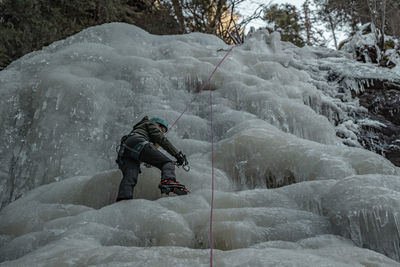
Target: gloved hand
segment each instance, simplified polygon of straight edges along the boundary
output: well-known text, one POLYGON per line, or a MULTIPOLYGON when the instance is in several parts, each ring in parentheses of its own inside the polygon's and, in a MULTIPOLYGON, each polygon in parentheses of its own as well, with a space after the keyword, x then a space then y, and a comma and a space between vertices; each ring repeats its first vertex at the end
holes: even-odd
POLYGON ((181 152, 180 151, 176 157, 177 161, 177 165, 180 166, 181 166, 186 163, 187 163, 186 157, 185 154, 184 154, 181 152))

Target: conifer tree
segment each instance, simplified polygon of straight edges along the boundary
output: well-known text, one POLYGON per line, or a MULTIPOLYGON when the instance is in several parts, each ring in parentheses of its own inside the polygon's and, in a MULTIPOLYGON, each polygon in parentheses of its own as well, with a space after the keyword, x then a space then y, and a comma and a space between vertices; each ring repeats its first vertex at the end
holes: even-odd
POLYGON ((110 22, 124 22, 137 25, 142 28, 154 34, 174 34, 179 33, 179 25, 173 16, 171 7, 168 1, 152 0, 2 0, 0 4, 0 70, 6 66, 12 61, 30 52, 41 48, 57 40, 63 39, 80 31, 88 27, 110 22))
POLYGON ((330 0, 314 0, 315 5, 316 9, 315 15, 316 14, 318 20, 324 24, 326 29, 330 32, 333 39, 335 48, 338 49, 338 44, 337 31, 341 29, 344 25, 347 20, 348 22, 348 16, 344 13, 332 7, 329 3, 330 0))
MULTIPOLYGON (((91 26, 112 22, 124 22, 136 25, 153 34, 177 34, 197 31, 217 35, 228 43, 240 42, 243 38, 243 30, 244 24, 238 24, 239 16, 236 11, 236 6, 245 0, 4 0, 0 1, 0 70, 6 66, 12 61, 32 51, 37 50, 57 40, 63 39, 91 26)), ((250 19, 244 20, 247 24, 250 19)))
POLYGON ((326 18, 326 14, 333 14, 331 17, 336 20, 341 20, 341 24, 345 24, 351 28, 350 35, 352 35, 358 30, 359 26, 372 21, 380 31, 399 38, 400 36, 400 0, 312 0, 318 8, 319 12, 322 12, 321 18, 326 18))
POLYGON ((296 45, 301 47, 305 45, 305 39, 301 36, 303 29, 302 24, 300 20, 300 16, 297 9, 294 5, 288 4, 283 4, 279 5, 275 4, 265 10, 265 14, 264 19, 269 23, 272 30, 280 32, 282 41, 286 41, 291 42, 296 45))
POLYGON ((321 26, 319 19, 315 10, 311 8, 312 6, 311 0, 305 0, 302 6, 302 11, 303 15, 301 18, 300 22, 303 26, 305 34, 305 40, 306 44, 310 46, 314 45, 321 46, 327 46, 327 41, 324 32, 321 26))

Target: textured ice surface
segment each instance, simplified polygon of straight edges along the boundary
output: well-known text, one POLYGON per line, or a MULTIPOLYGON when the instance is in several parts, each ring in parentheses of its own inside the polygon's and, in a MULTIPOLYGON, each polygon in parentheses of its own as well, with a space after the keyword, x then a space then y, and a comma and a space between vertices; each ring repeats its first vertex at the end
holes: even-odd
POLYGON ((335 232, 341 235, 352 239, 359 247, 367 247, 386 254, 399 261, 400 259, 399 249, 400 243, 400 180, 398 176, 378 175, 371 175, 351 176, 337 183, 323 199, 324 212, 330 219, 333 225, 335 232))
POLYGON ((357 68, 343 53, 307 47, 300 49, 280 41, 279 34, 256 33, 240 47, 236 47, 217 72, 211 83, 168 135, 171 141, 188 155, 192 170, 187 173, 179 168, 177 172, 178 179, 193 191, 190 196, 161 198, 158 188, 159 170, 143 168, 134 193, 136 199, 119 203, 114 202, 121 175, 115 168, 115 148, 120 138, 144 115, 162 115, 172 124, 199 89, 210 73, 229 47, 216 37, 203 34, 171 36, 154 36, 128 24, 113 23, 91 28, 17 60, 0 73, 0 126, 0 197, 4 207, 0 213, 0 266, 66 266, 75 265, 90 266, 200 266, 209 264, 209 224, 211 177, 209 89, 213 90, 215 161, 214 262, 216 266, 397 266, 399 258, 398 235, 398 193, 396 180, 400 179, 400 171, 384 158, 366 150, 343 146, 343 140, 356 146, 357 123, 350 115, 362 111, 357 102, 347 98, 351 93, 351 88, 337 99, 338 89, 326 81, 326 72, 338 66, 340 71, 357 68))
MULTIPOLYGON (((116 170, 92 176, 70 178, 62 181, 42 186, 29 192, 26 197, 16 200, 1 211, 0 222, 0 233, 7 241, 0 248, 1 266, 102 266, 207 266, 209 262, 208 216, 210 191, 193 185, 193 193, 189 196, 160 198, 154 201, 137 199, 113 204, 121 174, 116 170)), ((329 218, 310 211, 311 202, 320 203, 320 193, 324 194, 335 186, 335 182, 331 180, 304 182, 277 189, 258 189, 235 192, 216 191, 214 222, 214 265, 219 266, 395 266, 397 263, 381 254, 369 250, 356 247, 350 240, 333 235, 329 218)), ((140 186, 150 187, 152 178, 151 172, 144 171, 140 186)))

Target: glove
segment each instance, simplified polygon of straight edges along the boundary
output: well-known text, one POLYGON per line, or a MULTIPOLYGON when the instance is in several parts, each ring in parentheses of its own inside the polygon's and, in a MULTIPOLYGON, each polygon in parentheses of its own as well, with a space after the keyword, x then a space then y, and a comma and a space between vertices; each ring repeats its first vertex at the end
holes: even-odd
POLYGON ((186 157, 182 152, 179 152, 176 157, 177 161, 177 165, 180 166, 181 166, 187 162, 186 157))

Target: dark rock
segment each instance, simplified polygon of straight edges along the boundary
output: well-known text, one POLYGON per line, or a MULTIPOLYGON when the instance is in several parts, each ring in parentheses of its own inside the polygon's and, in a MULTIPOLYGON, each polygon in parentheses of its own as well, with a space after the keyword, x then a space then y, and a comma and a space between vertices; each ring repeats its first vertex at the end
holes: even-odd
POLYGON ((364 45, 365 46, 357 47, 355 50, 356 56, 356 60, 366 63, 370 63, 369 62, 370 59, 372 63, 379 63, 377 62, 378 54, 377 48, 376 46, 372 46, 364 45))
MULTIPOLYGON (((344 103, 350 99, 357 98, 361 106, 367 109, 365 112, 352 112, 348 113, 349 117, 360 127, 354 133, 357 137, 359 144, 369 150, 384 156, 394 164, 400 167, 400 78, 396 78, 396 75, 385 73, 387 74, 378 75, 367 73, 363 76, 355 77, 351 75, 352 70, 340 71, 332 68, 327 74, 327 81, 338 85, 338 90, 335 98, 339 99, 344 103)), ((352 141, 349 142, 345 133, 339 131, 335 134, 343 140, 344 144, 350 146, 356 146, 352 141)), ((342 122, 339 117, 337 122, 330 117, 331 122, 336 126, 342 122)), ((369 64, 375 68, 380 68, 375 65, 369 64)))
POLYGON ((383 127, 362 126, 361 136, 359 136, 359 142, 366 148, 375 152, 383 155, 397 166, 400 166, 400 84, 392 82, 378 81, 366 88, 365 91, 358 95, 361 105, 368 109, 368 117, 372 120, 378 121, 384 125, 383 127))

